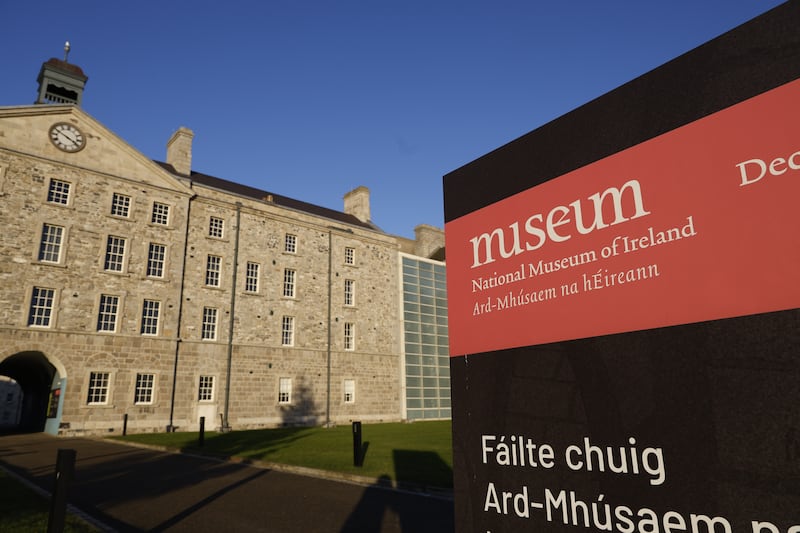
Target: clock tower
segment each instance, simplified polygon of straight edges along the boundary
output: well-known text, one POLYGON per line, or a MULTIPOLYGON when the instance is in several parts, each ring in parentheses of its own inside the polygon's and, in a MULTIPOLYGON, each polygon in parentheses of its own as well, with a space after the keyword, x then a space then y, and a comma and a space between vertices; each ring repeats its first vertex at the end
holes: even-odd
POLYGON ((80 105, 85 84, 88 79, 79 66, 68 63, 67 59, 70 48, 69 41, 64 46, 65 53, 63 60, 52 58, 43 63, 38 77, 39 89, 36 104, 69 104, 80 105))

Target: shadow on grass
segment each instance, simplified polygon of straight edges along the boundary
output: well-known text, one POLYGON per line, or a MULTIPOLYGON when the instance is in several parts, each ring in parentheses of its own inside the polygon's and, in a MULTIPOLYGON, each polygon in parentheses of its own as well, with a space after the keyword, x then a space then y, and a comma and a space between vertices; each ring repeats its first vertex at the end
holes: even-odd
POLYGON ((366 458, 368 449, 370 444, 369 441, 365 441, 362 445, 360 450, 359 451, 359 457, 357 461, 357 466, 363 466, 364 463, 366 458))
POLYGON ((226 459, 237 457, 245 459, 258 459, 290 446, 297 441, 302 439, 309 433, 310 429, 301 427, 286 427, 267 431, 261 430, 247 430, 216 434, 206 437, 202 447, 195 441, 180 447, 182 452, 200 452, 226 459))
POLYGON ((393 450, 393 458, 396 482, 400 485, 407 483, 414 484, 419 484, 421 480, 428 480, 426 488, 441 487, 452 487, 452 479, 453 475, 452 468, 436 453, 428 451, 404 450, 393 450))

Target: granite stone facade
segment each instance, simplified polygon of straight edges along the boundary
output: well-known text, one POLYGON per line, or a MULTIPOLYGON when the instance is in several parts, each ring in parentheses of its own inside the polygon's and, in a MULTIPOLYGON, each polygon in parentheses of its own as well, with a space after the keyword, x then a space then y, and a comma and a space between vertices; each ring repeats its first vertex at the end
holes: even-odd
MULTIPOLYGON (((0 373, 18 381, 23 393, 22 426, 65 435, 198 429, 201 416, 207 428, 241 429, 282 425, 389 421, 403 419, 403 336, 400 255, 413 247, 413 241, 384 233, 370 221, 369 190, 362 186, 346 195, 344 211, 331 210, 191 171, 192 131, 181 127, 168 142, 166 163, 148 159, 76 105, 47 105, 0 107, 0 220, 7 229, 0 240, 0 373), (54 124, 69 124, 82 134, 83 146, 67 151, 50 134, 54 124)), ((423 250, 443 254, 443 233, 426 225, 423 250)))

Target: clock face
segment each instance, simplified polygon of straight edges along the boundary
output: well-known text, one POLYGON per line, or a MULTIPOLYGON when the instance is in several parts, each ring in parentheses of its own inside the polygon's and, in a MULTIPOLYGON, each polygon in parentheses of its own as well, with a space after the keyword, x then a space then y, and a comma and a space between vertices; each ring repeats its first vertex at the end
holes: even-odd
POLYGON ((56 123, 50 129, 50 139, 56 147, 67 152, 76 152, 82 149, 85 145, 86 139, 80 130, 71 124, 67 123, 56 123))

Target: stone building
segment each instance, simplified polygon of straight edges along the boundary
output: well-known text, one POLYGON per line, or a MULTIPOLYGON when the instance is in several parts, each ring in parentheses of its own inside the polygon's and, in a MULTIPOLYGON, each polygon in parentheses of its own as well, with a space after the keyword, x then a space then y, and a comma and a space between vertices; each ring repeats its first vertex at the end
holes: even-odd
POLYGON ((192 168, 192 131, 180 127, 167 143, 165 163, 150 160, 79 107, 87 77, 66 60, 51 59, 42 66, 37 104, 0 107, 0 220, 7 229, 0 240, 0 374, 14 379, 22 392, 21 428, 66 435, 197 429, 202 417, 207 428, 240 429, 293 424, 332 424, 449 416, 449 365, 447 357, 446 297, 443 293, 443 231, 419 225, 415 241, 387 234, 371 222, 369 190, 362 186, 346 194, 341 212, 196 172, 192 168), (437 297, 432 276, 413 279, 404 274, 403 260, 437 268, 438 308, 427 318, 416 315, 407 333, 408 294, 421 281, 423 297, 437 297), (421 363, 423 327, 436 358, 421 363), (414 408, 423 395, 437 405, 435 413, 414 408), (406 347, 414 345, 413 364, 406 365, 406 347), (437 381, 427 380, 428 392, 422 391, 423 370, 437 381))

